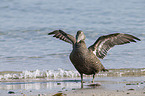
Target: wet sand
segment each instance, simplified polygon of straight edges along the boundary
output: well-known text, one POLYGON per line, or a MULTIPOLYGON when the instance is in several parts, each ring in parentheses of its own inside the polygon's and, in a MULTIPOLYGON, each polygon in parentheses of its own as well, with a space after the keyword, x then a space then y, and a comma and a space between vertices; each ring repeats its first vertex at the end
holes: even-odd
MULTIPOLYGON (((89 89, 85 90, 81 90, 73 92, 65 93, 64 92, 64 96, 65 96, 66 93, 66 96, 145 96, 145 92, 143 91, 129 91, 115 90, 109 91, 111 90, 98 90, 94 89, 88 90, 89 89)), ((47 95, 50 96, 52 95, 47 95)))
MULTIPOLYGON (((59 92, 55 93, 51 93, 41 94, 43 96, 43 95, 46 96, 145 96, 145 81, 142 81, 143 79, 145 80, 145 77, 130 77, 118 78, 114 77, 116 78, 108 78, 108 81, 107 78, 103 80, 95 82, 95 84, 101 84, 101 86, 87 86, 92 84, 90 83, 86 83, 84 84, 84 88, 80 89, 82 88, 76 88, 75 90, 75 88, 69 91, 63 90, 59 92), (119 82, 119 79, 123 79, 121 80, 119 82), (117 80, 112 80, 115 79, 117 80)), ((37 96, 36 94, 35 96, 37 96)))
POLYGON ((102 86, 88 86, 92 84, 90 82, 92 78, 88 77, 86 77, 85 76, 84 81, 86 81, 84 84, 84 88, 80 88, 80 78, 72 79, 54 80, 47 81, 43 80, 36 80, 32 82, 1 82, 0 90, 4 90, 0 92, 0 96, 145 96, 145 77, 143 76, 139 76, 141 77, 96 77, 95 80, 95 84, 99 84, 102 86), (10 91, 15 92, 13 93, 9 93, 10 91))

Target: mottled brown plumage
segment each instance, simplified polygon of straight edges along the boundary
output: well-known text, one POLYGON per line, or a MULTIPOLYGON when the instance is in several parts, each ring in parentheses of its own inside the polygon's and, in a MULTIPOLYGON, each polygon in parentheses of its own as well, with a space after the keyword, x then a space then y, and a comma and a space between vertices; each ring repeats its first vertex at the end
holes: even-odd
POLYGON ((107 35, 102 36, 97 39, 95 43, 88 48, 86 47, 85 40, 85 36, 83 32, 82 31, 78 31, 75 39, 73 36, 66 33, 61 30, 56 30, 47 34, 50 35, 54 34, 53 38, 54 37, 59 38, 59 39, 72 44, 73 45, 73 49, 70 55, 70 59, 75 68, 77 69, 81 76, 81 83, 83 86, 83 74, 89 75, 93 74, 93 83, 94 81, 95 74, 99 72, 100 71, 107 71, 101 63, 99 59, 97 57, 101 58, 102 59, 107 55, 107 51, 111 48, 116 45, 120 45, 132 42, 137 42, 134 40, 139 40, 140 42, 140 39, 134 36, 128 34, 118 33, 107 35))

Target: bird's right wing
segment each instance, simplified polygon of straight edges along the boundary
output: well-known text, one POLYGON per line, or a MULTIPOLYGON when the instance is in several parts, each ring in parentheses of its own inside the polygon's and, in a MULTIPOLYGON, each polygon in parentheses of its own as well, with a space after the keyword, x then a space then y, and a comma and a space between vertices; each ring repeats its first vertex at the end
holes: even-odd
POLYGON ((89 50, 93 51, 96 55, 98 57, 102 59, 107 55, 107 51, 116 45, 120 45, 125 44, 132 42, 136 42, 136 40, 139 40, 140 42, 140 39, 132 35, 128 34, 119 33, 115 33, 113 34, 105 35, 98 38, 94 44, 89 47, 89 50))
POLYGON ((53 38, 54 37, 59 38, 59 39, 74 45, 76 41, 76 39, 74 38, 75 37, 71 35, 64 32, 65 31, 59 30, 55 30, 52 32, 48 33, 48 35, 50 35, 54 34, 53 38))

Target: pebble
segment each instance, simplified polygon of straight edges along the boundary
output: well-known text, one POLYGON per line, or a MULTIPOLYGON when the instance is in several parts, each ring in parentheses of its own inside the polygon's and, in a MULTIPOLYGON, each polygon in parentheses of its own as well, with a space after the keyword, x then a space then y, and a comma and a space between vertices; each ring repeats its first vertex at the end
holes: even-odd
POLYGON ((136 85, 138 84, 134 84, 128 83, 125 85, 136 85))
POLYGON ((91 85, 87 85, 90 86, 101 86, 101 84, 89 84, 91 85))
POLYGON ((72 90, 77 90, 74 88, 72 88, 72 90))
POLYGON ((57 85, 61 85, 61 83, 57 83, 57 85))
POLYGON ((62 94, 64 93, 57 93, 51 96, 64 96, 62 94))
POLYGON ((143 84, 143 82, 140 83, 143 84))
POLYGON ((64 90, 66 88, 64 87, 61 89, 64 90))
POLYGON ((130 89, 127 90, 136 90, 132 88, 130 89))
POLYGON ((8 94, 15 94, 15 92, 13 91, 9 91, 8 94))

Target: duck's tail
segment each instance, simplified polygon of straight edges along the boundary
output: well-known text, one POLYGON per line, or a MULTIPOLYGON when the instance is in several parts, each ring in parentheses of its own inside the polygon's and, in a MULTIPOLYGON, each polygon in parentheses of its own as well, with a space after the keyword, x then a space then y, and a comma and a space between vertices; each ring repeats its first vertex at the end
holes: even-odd
POLYGON ((107 72, 110 70, 104 68, 100 71, 107 72))

